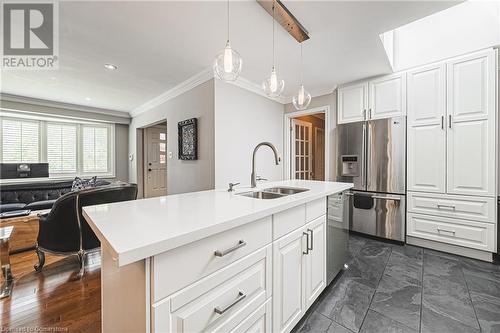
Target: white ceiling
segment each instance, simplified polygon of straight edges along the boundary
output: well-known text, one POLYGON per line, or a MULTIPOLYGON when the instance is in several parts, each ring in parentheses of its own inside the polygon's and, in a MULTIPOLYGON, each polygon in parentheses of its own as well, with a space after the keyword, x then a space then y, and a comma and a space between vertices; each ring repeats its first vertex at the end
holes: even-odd
MULTIPOLYGON (((225 46, 226 4, 220 1, 104 2, 59 2, 60 32, 60 66, 58 71, 2 71, 1 86, 4 93, 129 112, 210 66, 216 53, 225 46), (119 69, 115 71, 104 70, 103 63, 115 63, 119 69)), ((304 43, 304 83, 313 96, 330 92, 337 84, 390 72, 391 69, 379 38, 379 34, 449 7, 457 3, 446 1, 366 1, 283 1, 288 8, 309 31, 311 39, 304 43)), ((256 1, 231 2, 231 45, 244 57, 242 77, 259 84, 271 69, 271 18, 256 1)), ((299 83, 300 46, 285 30, 277 26, 277 69, 286 81, 285 95, 292 96, 299 83)))

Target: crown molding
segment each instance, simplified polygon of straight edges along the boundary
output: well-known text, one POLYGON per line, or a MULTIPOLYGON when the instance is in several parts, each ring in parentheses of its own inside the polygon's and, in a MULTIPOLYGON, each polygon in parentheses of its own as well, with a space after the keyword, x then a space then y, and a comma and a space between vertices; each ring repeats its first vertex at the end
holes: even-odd
POLYGON ((119 111, 99 108, 75 104, 67 103, 35 98, 4 93, 0 93, 0 101, 4 101, 13 102, 36 105, 52 108, 80 111, 91 113, 103 114, 111 116, 125 118, 130 119, 129 113, 125 111, 119 111))
POLYGON ((209 80, 213 78, 213 72, 211 68, 208 68, 198 73, 165 92, 139 106, 131 111, 130 114, 131 117, 135 117, 170 100, 184 93, 209 80))
MULTIPOLYGON (((174 98, 184 93, 209 80, 214 79, 213 69, 210 67, 198 73, 158 96, 142 104, 130 112, 130 117, 135 117, 174 98)), ((277 98, 272 98, 266 95, 262 89, 261 86, 241 76, 236 81, 228 82, 229 83, 267 98, 282 104, 286 104, 291 102, 291 97, 281 96, 277 98)))
POLYGON ((291 100, 291 97, 284 96, 280 96, 276 98, 273 98, 266 95, 263 90, 261 86, 245 78, 240 76, 236 81, 227 82, 230 84, 232 84, 241 88, 252 92, 256 94, 267 98, 277 102, 281 104, 285 104, 289 103, 288 100, 292 101, 291 100))

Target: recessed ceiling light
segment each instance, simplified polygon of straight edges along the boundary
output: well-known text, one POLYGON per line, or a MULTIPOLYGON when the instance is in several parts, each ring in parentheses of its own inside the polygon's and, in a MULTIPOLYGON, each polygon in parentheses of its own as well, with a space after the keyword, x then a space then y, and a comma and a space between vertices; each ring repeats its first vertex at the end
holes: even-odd
POLYGON ((90 97, 86 97, 85 100, 90 101, 92 99, 90 97))
POLYGON ((117 68, 117 66, 113 64, 109 63, 105 63, 107 64, 104 64, 104 67, 109 70, 116 70, 117 68))

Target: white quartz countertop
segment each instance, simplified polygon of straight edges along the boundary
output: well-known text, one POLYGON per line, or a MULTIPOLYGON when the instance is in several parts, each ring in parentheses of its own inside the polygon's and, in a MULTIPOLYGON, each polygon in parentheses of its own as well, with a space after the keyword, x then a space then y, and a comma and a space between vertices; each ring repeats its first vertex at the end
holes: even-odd
POLYGON ((348 183, 295 180, 264 183, 254 190, 277 186, 306 188, 310 190, 308 191, 274 199, 258 199, 236 195, 238 193, 250 191, 250 188, 241 188, 231 193, 224 190, 212 190, 196 192, 123 202, 84 207, 83 214, 100 241, 108 247, 118 266, 123 266, 161 253, 186 244, 253 221, 310 201, 352 188, 352 184, 348 183))

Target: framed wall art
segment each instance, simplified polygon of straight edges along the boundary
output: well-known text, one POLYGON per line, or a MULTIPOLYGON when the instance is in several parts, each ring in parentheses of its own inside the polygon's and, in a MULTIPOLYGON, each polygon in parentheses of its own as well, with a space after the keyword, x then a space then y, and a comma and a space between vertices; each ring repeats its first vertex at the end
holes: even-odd
POLYGON ((197 151, 197 118, 191 118, 178 123, 178 158, 181 160, 198 160, 197 151))

